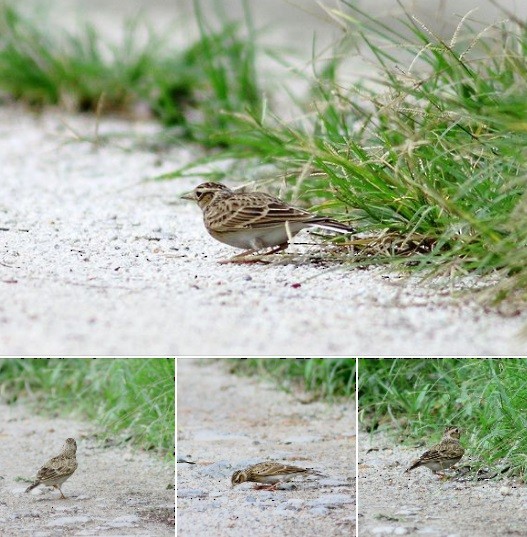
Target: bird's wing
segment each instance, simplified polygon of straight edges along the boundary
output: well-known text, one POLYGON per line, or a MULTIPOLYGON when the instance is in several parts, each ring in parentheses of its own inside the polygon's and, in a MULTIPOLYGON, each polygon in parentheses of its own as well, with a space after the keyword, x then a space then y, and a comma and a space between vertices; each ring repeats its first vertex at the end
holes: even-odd
POLYGON ((435 446, 424 452, 418 460, 418 462, 423 463, 430 461, 433 461, 439 459, 443 457, 442 450, 438 447, 440 446, 435 446))
POLYGON ((252 470, 254 474, 263 475, 275 475, 294 474, 307 472, 306 469, 294 466, 281 464, 277 463, 262 463, 252 470))
POLYGON ((463 456, 465 450, 464 449, 460 444, 456 443, 448 443, 448 444, 444 446, 443 452, 443 456, 453 459, 458 458, 463 456))
POLYGON ((272 196, 260 192, 258 196, 245 196, 241 193, 238 197, 233 196, 217 202, 207 215, 210 228, 215 231, 221 232, 239 229, 272 227, 287 222, 306 222, 317 217, 313 214, 291 206, 272 196))
POLYGON ((37 472, 37 480, 42 481, 47 481, 62 477, 63 476, 73 472, 77 466, 76 460, 59 456, 51 459, 37 472))
POLYGON ((424 463, 440 459, 454 459, 462 456, 464 452, 462 446, 457 443, 449 442, 444 442, 446 443, 441 443, 431 448, 422 455, 419 460, 420 463, 424 463))

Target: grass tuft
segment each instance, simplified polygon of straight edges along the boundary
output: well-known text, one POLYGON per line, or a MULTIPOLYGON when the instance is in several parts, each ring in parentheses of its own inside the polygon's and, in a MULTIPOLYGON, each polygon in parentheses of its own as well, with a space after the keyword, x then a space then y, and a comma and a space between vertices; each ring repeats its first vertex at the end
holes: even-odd
POLYGON ((323 398, 330 399, 343 397, 355 399, 355 374, 356 360, 351 358, 341 358, 337 359, 325 358, 257 359, 230 359, 231 369, 234 373, 244 375, 257 375, 269 378, 278 383, 281 388, 289 391, 292 386, 298 386, 323 398))
POLYGON ((221 21, 221 28, 214 31, 199 1, 194 6, 201 37, 184 49, 174 47, 167 36, 159 36, 139 23, 139 19, 128 22, 121 42, 115 43, 103 39, 94 26, 88 24, 73 33, 58 29, 48 17, 43 16, 40 21, 25 15, 11 2, 0 3, 0 90, 5 98, 22 102, 37 108, 48 105, 58 106, 72 112, 91 112, 99 114, 118 113, 133 117, 147 110, 164 124, 174 141, 183 138, 197 140, 205 146, 230 145, 228 132, 237 121, 235 114, 250 110, 257 114, 261 107, 255 59, 255 35, 248 9, 245 5, 245 37, 241 25, 228 19, 227 15, 216 12, 221 21), (147 30, 146 40, 141 36, 147 30))
POLYGON ((29 405, 37 411, 54 414, 70 413, 77 417, 96 421, 102 431, 102 437, 115 433, 124 433, 127 439, 147 450, 154 450, 165 456, 172 457, 174 453, 175 415, 175 389, 174 385, 175 369, 174 359, 160 358, 138 359, 125 358, 117 359, 0 359, 0 397, 11 405, 18 401, 29 405))
POLYGON ((462 19, 449 41, 436 36, 420 21, 408 13, 398 23, 407 33, 379 22, 350 3, 344 2, 352 14, 340 13, 341 22, 347 29, 346 40, 337 48, 333 60, 313 78, 311 95, 302 118, 285 124, 270 113, 259 115, 247 113, 236 117, 246 125, 232 132, 230 151, 217 156, 274 165, 273 177, 285 182, 306 201, 351 222, 364 234, 348 242, 347 260, 352 264, 389 264, 451 275, 464 275, 470 272, 491 276, 500 283, 491 296, 494 300, 517 294, 525 302, 527 285, 527 109, 524 96, 527 89, 527 30, 509 21, 484 28, 472 28, 469 17, 462 19), (372 68, 370 77, 353 83, 345 83, 339 73, 350 68, 342 62, 350 55, 353 46, 360 49, 372 68))

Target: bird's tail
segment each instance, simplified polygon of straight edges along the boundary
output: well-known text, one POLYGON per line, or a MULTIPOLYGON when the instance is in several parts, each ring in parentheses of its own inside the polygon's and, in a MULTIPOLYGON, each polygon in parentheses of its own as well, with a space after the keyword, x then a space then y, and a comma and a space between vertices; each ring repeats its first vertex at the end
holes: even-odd
POLYGON ((317 217, 309 222, 311 225, 322 228, 342 233, 354 233, 356 230, 352 227, 330 218, 324 217, 317 217))
POLYGON ((32 490, 32 489, 36 487, 40 484, 38 481, 33 483, 25 490, 26 493, 32 490))

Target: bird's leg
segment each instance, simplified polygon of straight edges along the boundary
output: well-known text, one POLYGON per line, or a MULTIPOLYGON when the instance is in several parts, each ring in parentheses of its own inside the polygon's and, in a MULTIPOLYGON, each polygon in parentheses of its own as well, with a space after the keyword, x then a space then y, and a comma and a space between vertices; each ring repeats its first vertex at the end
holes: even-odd
POLYGON ((277 482, 271 485, 255 485, 254 490, 261 490, 274 491, 278 490, 275 488, 278 486, 279 482, 277 482))
POLYGON ((262 263, 268 263, 268 261, 263 260, 263 257, 269 254, 252 255, 257 251, 253 250, 247 250, 228 259, 219 261, 219 264, 227 264, 232 263, 239 264, 262 263))
POLYGON ((289 245, 289 242, 285 242, 277 246, 270 251, 265 254, 266 255, 271 255, 279 252, 286 249, 289 245))
POLYGON ((62 490, 61 490, 60 486, 56 485, 53 485, 53 487, 59 490, 61 495, 61 499, 67 499, 63 494, 62 490))
POLYGON ((259 490, 274 491, 276 490, 276 486, 274 485, 256 485, 254 488, 254 490, 259 490))
POLYGON ((249 249, 251 250, 246 250, 241 253, 236 255, 231 258, 225 260, 221 260, 218 262, 219 264, 240 263, 240 264, 245 263, 252 263, 260 261, 259 257, 246 257, 255 252, 255 250, 249 249))
POLYGON ((256 254, 257 250, 249 251, 248 252, 254 254, 250 256, 242 258, 237 261, 235 258, 248 255, 248 253, 246 252, 232 258, 232 262, 243 263, 262 263, 267 264, 271 262, 266 260, 266 257, 277 253, 287 248, 290 243, 284 243, 277 246, 266 252, 260 254, 256 254))
POLYGON ((241 253, 234 256, 226 260, 220 260, 219 264, 237 263, 241 264, 246 263, 270 263, 263 259, 268 256, 279 252, 287 248, 289 244, 288 242, 276 246, 269 251, 261 254, 255 255, 258 250, 254 249, 245 250, 241 253))

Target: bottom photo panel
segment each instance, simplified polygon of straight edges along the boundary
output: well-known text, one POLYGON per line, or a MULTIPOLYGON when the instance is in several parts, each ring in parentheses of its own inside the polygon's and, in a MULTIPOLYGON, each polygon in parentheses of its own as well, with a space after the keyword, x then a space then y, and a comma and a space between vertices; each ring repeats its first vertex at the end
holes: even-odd
POLYGON ((0 535, 8 537, 27 536, 53 537, 60 536, 173 536, 175 529, 174 451, 175 427, 175 358, 66 358, 38 359, 7 358, 0 361, 0 535))
POLYGON ((356 360, 352 358, 322 358, 201 359, 177 358, 177 534, 182 537, 221 536, 266 537, 273 536, 355 536, 356 529, 356 360))
POLYGON ((399 535, 467 537, 526 536, 527 494, 525 483, 527 476, 527 360, 522 358, 499 359, 471 358, 398 359, 360 359, 358 365, 358 533, 361 537, 399 535))

